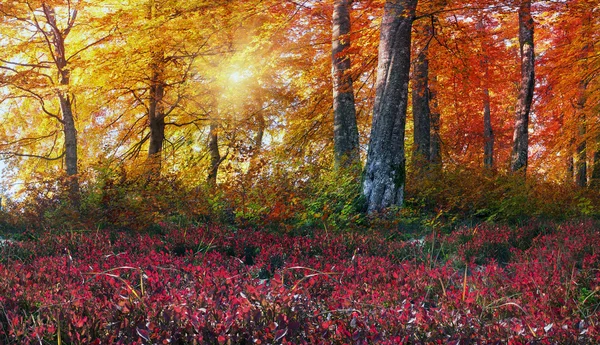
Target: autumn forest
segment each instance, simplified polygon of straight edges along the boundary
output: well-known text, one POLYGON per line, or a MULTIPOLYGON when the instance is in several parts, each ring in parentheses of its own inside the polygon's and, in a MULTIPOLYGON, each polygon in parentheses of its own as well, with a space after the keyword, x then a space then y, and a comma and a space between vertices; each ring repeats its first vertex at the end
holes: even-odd
POLYGON ((600 3, 593 0, 247 0, 7 0, 0 2, 0 344, 303 344, 427 344, 432 343, 593 344, 600 340, 600 253, 594 245, 600 238, 600 3))

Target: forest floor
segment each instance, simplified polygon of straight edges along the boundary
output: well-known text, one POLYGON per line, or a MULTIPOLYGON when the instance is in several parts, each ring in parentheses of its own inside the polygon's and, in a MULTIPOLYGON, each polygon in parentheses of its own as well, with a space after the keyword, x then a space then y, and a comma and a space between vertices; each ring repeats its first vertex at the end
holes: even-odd
POLYGON ((412 240, 401 232, 283 234, 219 227, 197 227, 182 229, 167 225, 158 234, 138 234, 98 231, 22 236, 21 240, 0 245, 0 344, 373 344, 467 344, 600 344, 600 268, 600 228, 593 222, 574 222, 557 225, 534 223, 519 227, 487 225, 459 229, 447 235, 428 230, 423 240, 412 240))

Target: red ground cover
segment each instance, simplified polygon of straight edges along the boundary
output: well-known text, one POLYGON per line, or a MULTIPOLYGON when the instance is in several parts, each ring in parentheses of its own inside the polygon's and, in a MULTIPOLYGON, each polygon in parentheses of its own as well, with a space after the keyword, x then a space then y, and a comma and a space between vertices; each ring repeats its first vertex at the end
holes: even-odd
POLYGON ((595 344, 600 343, 598 309, 600 305, 599 231, 591 222, 556 226, 533 225, 517 228, 486 226, 461 229, 449 235, 428 236, 424 241, 402 241, 375 234, 315 234, 311 236, 277 235, 259 231, 218 228, 170 229, 162 235, 135 235, 97 232, 42 236, 33 240, 5 245, 0 250, 0 344, 421 344, 595 344))

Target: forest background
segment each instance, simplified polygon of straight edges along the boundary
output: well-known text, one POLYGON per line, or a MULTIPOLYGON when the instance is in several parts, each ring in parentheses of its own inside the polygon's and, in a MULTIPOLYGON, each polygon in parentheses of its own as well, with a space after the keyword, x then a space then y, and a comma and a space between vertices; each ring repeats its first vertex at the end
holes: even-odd
POLYGON ((3 164, 4 222, 19 227, 107 226, 125 229, 144 229, 166 221, 186 222, 211 221, 292 229, 361 227, 369 223, 364 214, 388 214, 384 219, 420 225, 436 220, 452 225, 485 221, 518 222, 532 217, 561 220, 599 214, 600 142, 598 75, 600 70, 598 4, 594 1, 361 1, 110 1, 7 1, 0 5, 2 16, 0 74, 0 153, 3 164))

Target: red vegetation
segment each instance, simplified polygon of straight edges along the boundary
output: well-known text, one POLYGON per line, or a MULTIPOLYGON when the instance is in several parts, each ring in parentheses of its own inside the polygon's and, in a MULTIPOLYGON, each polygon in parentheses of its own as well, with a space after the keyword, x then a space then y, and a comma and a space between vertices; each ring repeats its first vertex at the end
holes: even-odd
POLYGON ((329 344, 405 343, 458 344, 472 343, 547 344, 600 343, 598 308, 600 304, 600 254, 594 245, 600 242, 600 234, 593 223, 557 226, 532 225, 519 228, 484 226, 461 230, 447 236, 429 236, 424 242, 394 240, 374 234, 282 236, 247 230, 234 231, 222 228, 169 229, 168 236, 90 233, 81 234, 47 235, 28 241, 4 245, 0 249, 0 343, 7 344, 329 344))

